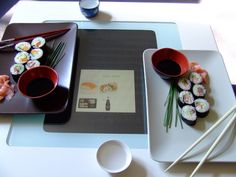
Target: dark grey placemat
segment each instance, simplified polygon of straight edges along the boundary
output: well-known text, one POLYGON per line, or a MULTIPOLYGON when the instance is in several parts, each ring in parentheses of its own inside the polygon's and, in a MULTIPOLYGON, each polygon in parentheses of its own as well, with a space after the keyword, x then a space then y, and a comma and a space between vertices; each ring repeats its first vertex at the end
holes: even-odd
MULTIPOLYGON (((144 85, 143 66, 142 57, 144 49, 151 48, 157 48, 155 32, 144 30, 88 30, 80 29, 78 37, 78 56, 77 64, 75 68, 75 74, 74 90, 70 90, 73 95, 70 100, 69 106, 66 111, 60 114, 47 114, 45 118, 44 127, 45 130, 51 132, 74 132, 97 133, 146 133, 145 95, 144 85), (135 104, 136 112, 134 113, 89 112, 75 112, 78 89, 80 78, 80 73, 81 69, 125 70, 134 70, 135 90, 135 104)), ((123 99, 129 99, 128 97, 123 99)))

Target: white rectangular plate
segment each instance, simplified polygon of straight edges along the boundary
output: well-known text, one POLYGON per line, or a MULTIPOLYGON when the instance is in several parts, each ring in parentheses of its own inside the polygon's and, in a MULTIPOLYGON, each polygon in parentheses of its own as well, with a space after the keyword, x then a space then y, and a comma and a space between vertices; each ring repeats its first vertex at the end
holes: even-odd
MULTIPOLYGON (((211 107, 209 115, 202 119, 198 119, 196 126, 189 126, 183 122, 183 130, 178 122, 177 128, 173 123, 168 133, 163 125, 163 119, 165 111, 164 103, 168 94, 169 86, 169 81, 162 80, 155 72, 152 67, 151 58, 152 54, 158 49, 148 49, 144 51, 143 57, 147 104, 148 130, 149 140, 149 148, 152 159, 161 162, 172 162, 180 155, 225 113, 233 106, 236 102, 232 87, 223 61, 221 54, 216 51, 202 51, 180 50, 189 60, 198 62, 203 68, 207 70, 209 74, 209 78, 207 99, 209 100, 211 107)), ((235 126, 232 126, 218 146, 209 157, 209 162, 236 162, 236 130, 235 126)), ((195 162, 199 161, 222 130, 229 119, 227 119, 215 130, 190 153, 186 157, 183 161, 190 162, 195 162)))

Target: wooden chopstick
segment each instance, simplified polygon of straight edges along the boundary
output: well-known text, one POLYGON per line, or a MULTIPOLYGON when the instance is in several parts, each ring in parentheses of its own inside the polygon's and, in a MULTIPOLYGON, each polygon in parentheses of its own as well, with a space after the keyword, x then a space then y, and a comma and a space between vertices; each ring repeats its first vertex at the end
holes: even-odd
POLYGON ((214 142, 203 158, 201 160, 190 176, 191 177, 193 177, 203 164, 211 153, 215 148, 225 134, 232 125, 236 119, 236 114, 234 114, 233 118, 229 121, 221 133, 214 142))
POLYGON ((236 105, 234 105, 231 109, 222 116, 213 126, 209 129, 198 139, 182 154, 168 167, 165 169, 165 173, 167 171, 180 161, 184 156, 188 153, 197 145, 211 132, 218 126, 219 126, 221 122, 222 122, 227 118, 228 118, 229 115, 235 111, 236 107, 236 105))
POLYGON ((0 41, 0 49, 2 49, 13 46, 17 42, 24 40, 25 41, 29 41, 38 36, 39 36, 43 37, 47 39, 47 38, 56 37, 56 36, 61 35, 65 33, 70 30, 69 28, 65 28, 65 29, 56 30, 42 33, 39 33, 31 35, 24 36, 16 38, 12 38, 0 41))
POLYGON ((26 40, 31 39, 38 36, 49 36, 53 34, 59 33, 63 33, 68 31, 70 29, 68 28, 64 29, 63 29, 51 31, 42 33, 39 33, 31 35, 24 36, 16 38, 12 38, 1 41, 0 40, 0 44, 2 43, 6 43, 14 41, 26 40))

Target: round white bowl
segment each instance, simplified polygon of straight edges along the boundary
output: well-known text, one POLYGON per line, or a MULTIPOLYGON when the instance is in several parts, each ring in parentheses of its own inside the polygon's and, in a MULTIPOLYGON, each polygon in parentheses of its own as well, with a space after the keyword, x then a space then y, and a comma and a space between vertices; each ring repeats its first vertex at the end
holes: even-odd
POLYGON ((111 140, 103 143, 99 148, 97 152, 97 159, 98 163, 102 169, 103 168, 106 171, 110 173, 118 173, 123 171, 128 168, 132 160, 132 157, 131 152, 128 146, 120 141, 116 140, 111 140))

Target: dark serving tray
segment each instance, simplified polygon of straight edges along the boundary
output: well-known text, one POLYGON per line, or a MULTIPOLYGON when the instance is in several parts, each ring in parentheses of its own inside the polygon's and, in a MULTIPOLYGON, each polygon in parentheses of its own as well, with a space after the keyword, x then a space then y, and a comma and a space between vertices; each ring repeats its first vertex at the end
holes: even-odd
MULTIPOLYGON (((148 48, 157 48, 157 45, 155 32, 148 30, 121 30, 99 29, 79 29, 77 40, 79 43, 78 53, 76 54, 77 64, 75 71, 74 91, 66 110, 59 114, 45 114, 44 130, 51 132, 75 132, 98 133, 135 133, 146 134, 146 115, 144 82, 143 67, 143 61, 142 59, 144 50, 148 48), (77 95, 79 88, 79 84, 81 76, 81 70, 85 69, 108 70, 134 70, 135 100, 135 105, 136 111, 131 113, 129 112, 76 112, 77 99, 77 95)), ((124 97, 124 103, 127 99, 131 99, 128 97, 124 97)))
MULTIPOLYGON (((14 38, 34 34, 67 28, 71 29, 66 33, 61 36, 57 37, 46 42, 46 44, 49 48, 53 41, 58 44, 61 41, 65 42, 66 45, 65 50, 65 55, 58 65, 55 68, 59 75, 59 82, 58 86, 53 94, 44 99, 38 100, 34 100, 24 97, 18 90, 10 101, 4 100, 0 103, 0 114, 7 114, 14 113, 12 114, 21 113, 58 113, 64 111, 67 106, 70 93, 72 73, 74 64, 74 56, 76 44, 77 29, 77 25, 73 23, 17 23, 8 25, 3 36, 3 39, 14 38)), ((16 55, 16 51, 12 50, 11 51, 0 51, 0 75, 5 74, 10 76, 11 82, 17 85, 12 78, 9 71, 12 64, 14 64, 14 56, 16 55)))

